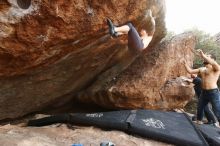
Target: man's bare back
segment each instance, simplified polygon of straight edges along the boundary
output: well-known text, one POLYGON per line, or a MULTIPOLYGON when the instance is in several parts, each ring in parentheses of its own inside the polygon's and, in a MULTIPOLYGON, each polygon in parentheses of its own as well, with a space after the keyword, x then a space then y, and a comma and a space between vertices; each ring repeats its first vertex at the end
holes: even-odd
POLYGON ((209 65, 205 65, 209 67, 205 67, 199 68, 199 72, 201 76, 202 80, 202 89, 206 89, 206 90, 218 88, 217 83, 220 73, 220 71, 218 71, 214 70, 210 64, 207 64, 209 65))

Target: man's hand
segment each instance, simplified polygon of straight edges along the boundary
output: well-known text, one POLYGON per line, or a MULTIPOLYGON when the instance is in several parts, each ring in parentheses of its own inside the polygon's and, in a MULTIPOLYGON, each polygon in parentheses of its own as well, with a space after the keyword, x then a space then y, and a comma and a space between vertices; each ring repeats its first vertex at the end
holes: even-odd
POLYGON ((179 61, 184 65, 188 64, 187 63, 185 59, 183 58, 179 61))
POLYGON ((151 9, 150 9, 146 11, 146 16, 152 17, 152 13, 151 9))
POLYGON ((199 54, 198 55, 202 57, 205 56, 204 52, 200 49, 199 49, 195 51, 199 54))
POLYGON ((152 15, 152 11, 150 10, 148 10, 148 14, 150 18, 151 24, 154 28, 155 30, 155 19, 152 15))
POLYGON ((155 24, 156 26, 155 21, 154 17, 151 17, 151 22, 155 30, 155 24))

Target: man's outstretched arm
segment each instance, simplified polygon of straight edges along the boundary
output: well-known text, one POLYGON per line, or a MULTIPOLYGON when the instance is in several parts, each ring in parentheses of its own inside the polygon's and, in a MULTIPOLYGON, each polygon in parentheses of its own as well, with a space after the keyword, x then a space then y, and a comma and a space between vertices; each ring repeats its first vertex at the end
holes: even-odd
POLYGON ((202 58, 207 62, 212 65, 212 67, 215 69, 213 70, 220 71, 220 65, 213 59, 207 55, 203 53, 203 51, 199 49, 198 51, 197 49, 197 51, 202 58))
POLYGON ((189 66, 184 59, 182 62, 186 70, 189 74, 198 74, 200 70, 198 69, 193 69, 190 67, 189 66))
POLYGON ((152 13, 153 12, 149 11, 150 20, 151 26, 151 31, 147 34, 149 34, 149 36, 153 37, 153 36, 155 32, 156 27, 155 29, 156 25, 155 19, 152 15, 152 13))

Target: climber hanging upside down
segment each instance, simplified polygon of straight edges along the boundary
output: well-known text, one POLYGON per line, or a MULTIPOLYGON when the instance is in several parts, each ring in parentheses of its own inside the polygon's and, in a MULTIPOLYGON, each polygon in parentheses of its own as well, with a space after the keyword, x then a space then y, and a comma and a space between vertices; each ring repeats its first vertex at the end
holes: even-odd
MULTIPOLYGON (((142 29, 140 32, 140 37, 137 31, 132 24, 133 23, 128 23, 124 25, 117 27, 114 25, 110 19, 107 19, 107 23, 109 27, 109 32, 112 37, 117 37, 120 35, 127 34, 128 36, 128 48, 136 52, 141 52, 145 49, 146 49, 149 44, 151 41, 153 37, 155 30, 155 20, 152 16, 152 14, 151 10, 148 10, 147 15, 148 16, 150 17, 151 27, 151 29, 148 33, 146 30, 142 29)), ((143 28, 145 23, 142 23, 141 26, 143 26, 142 28, 143 28)))

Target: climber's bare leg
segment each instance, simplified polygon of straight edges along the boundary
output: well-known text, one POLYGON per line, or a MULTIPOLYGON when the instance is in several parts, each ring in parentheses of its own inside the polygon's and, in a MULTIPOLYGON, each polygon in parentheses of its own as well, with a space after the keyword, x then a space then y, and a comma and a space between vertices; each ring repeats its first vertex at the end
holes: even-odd
POLYGON ((130 29, 131 28, 127 25, 122 25, 124 26, 116 27, 114 28, 116 32, 120 35, 124 34, 128 34, 128 33, 130 29))
POLYGON ((127 33, 131 30, 130 29, 129 25, 124 25, 117 27, 114 25, 112 21, 108 18, 107 19, 107 24, 109 27, 109 32, 112 37, 116 37, 120 35, 127 34, 129 34, 127 33))

